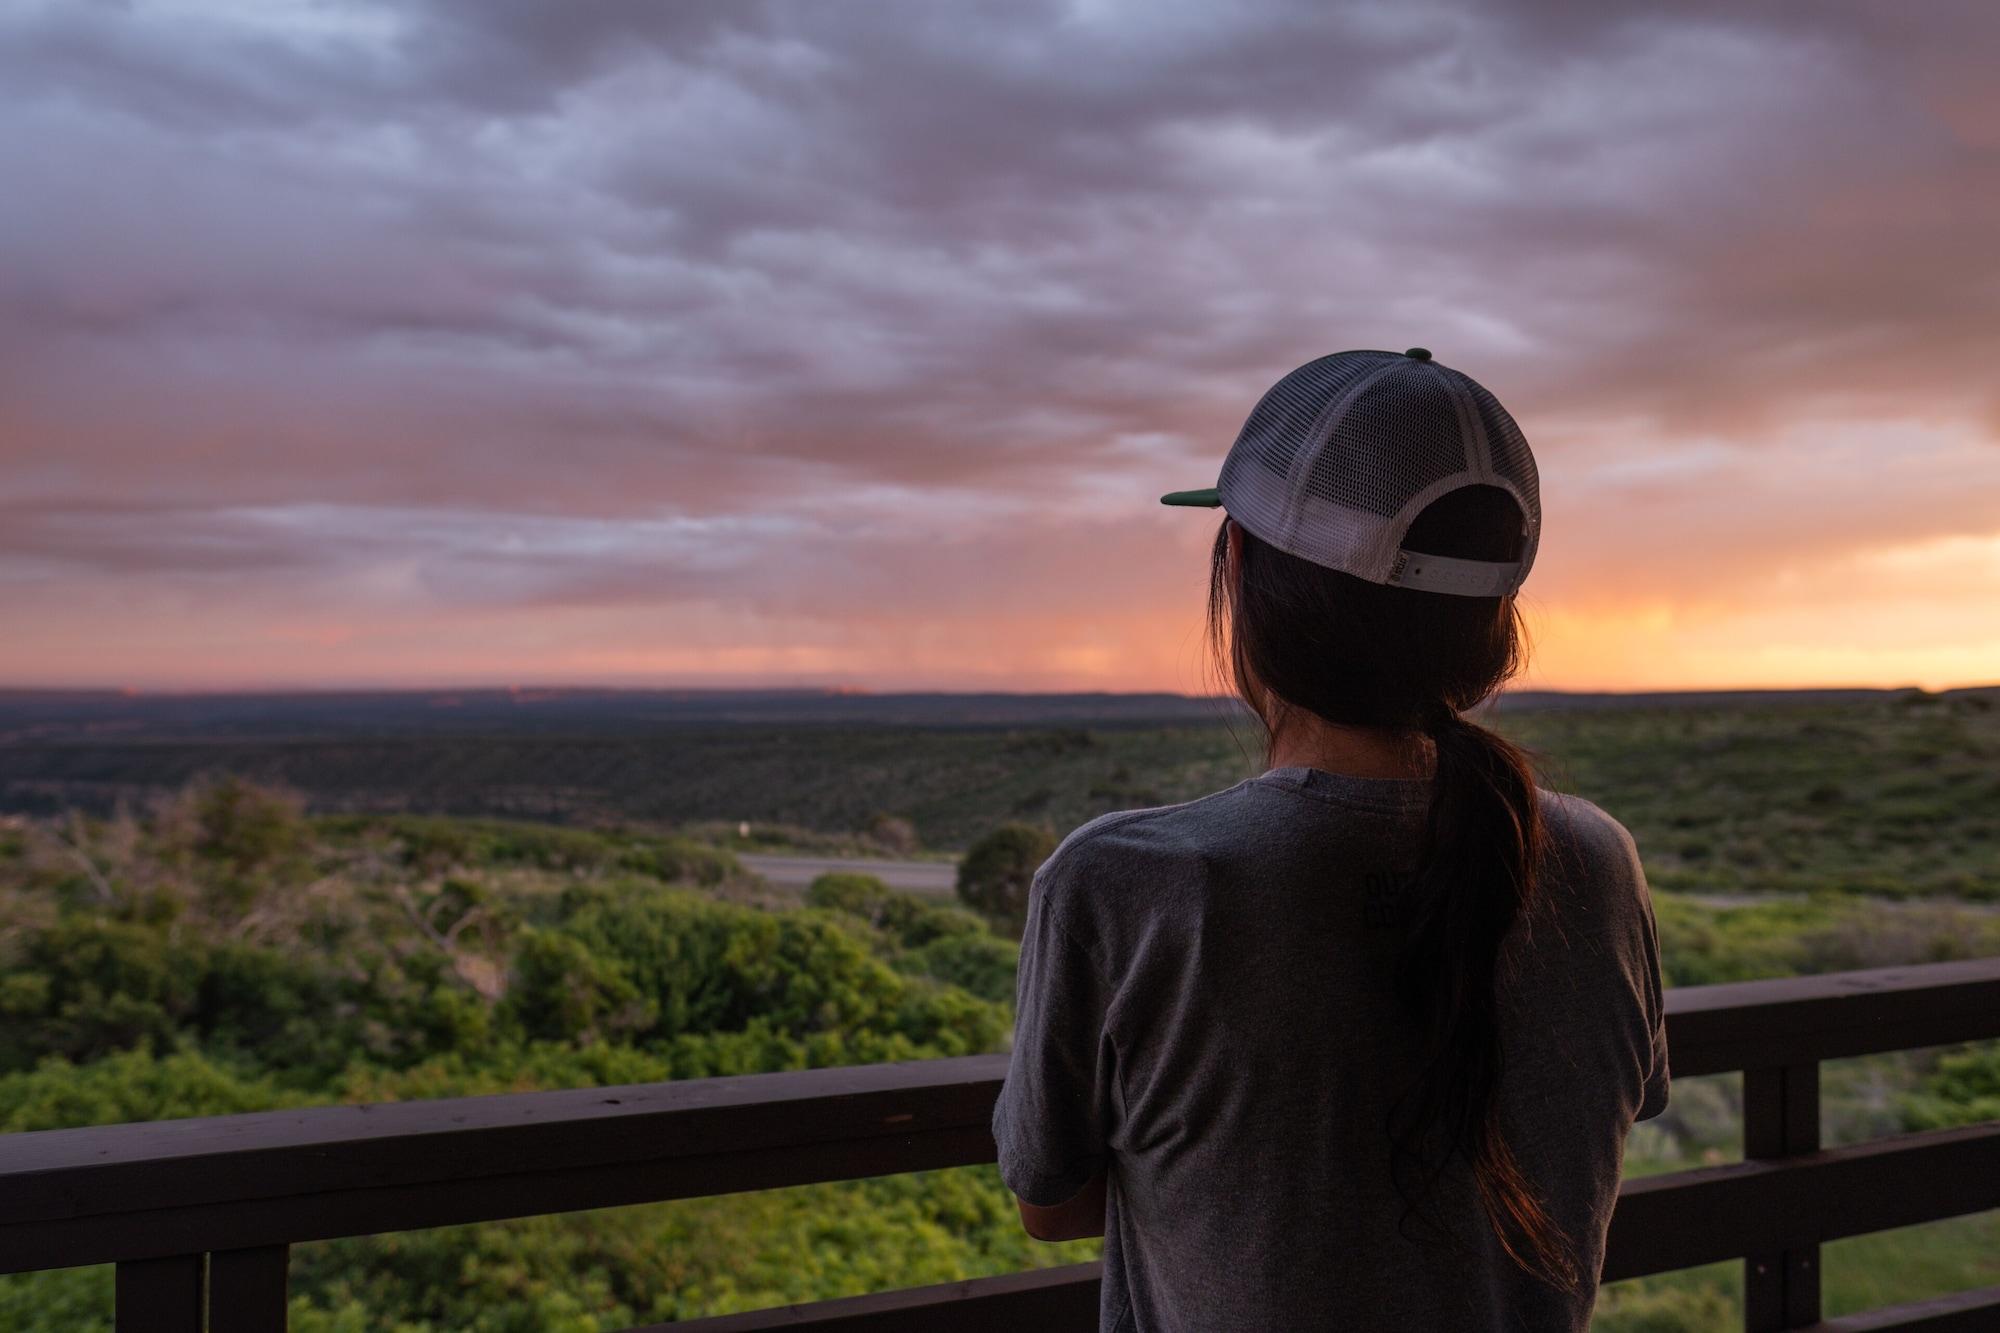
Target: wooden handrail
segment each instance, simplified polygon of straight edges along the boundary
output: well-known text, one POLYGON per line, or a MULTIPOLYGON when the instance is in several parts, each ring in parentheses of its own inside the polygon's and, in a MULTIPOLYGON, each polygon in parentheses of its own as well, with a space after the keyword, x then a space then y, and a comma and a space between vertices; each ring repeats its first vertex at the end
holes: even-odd
MULTIPOLYGON (((188 1290, 188 1263, 206 1256, 208 1302, 218 1302, 218 1274, 235 1273, 266 1296, 289 1243, 991 1162, 990 1114, 1007 1063, 1004 1055, 641 1085, 366 1106, 344 1106, 0 1136, 0 1273, 116 1261, 149 1290, 188 1290)), ((1816 1152, 1817 1142, 1764 1133, 1766 1159, 1629 1183, 1613 1226, 1606 1277, 1634 1275, 1755 1252, 1812 1256, 1819 1240, 2000 1206, 2000 1126, 1982 1126, 1816 1152)), ((1818 1060, 2000 1036, 2000 958, 1668 991, 1670 1057, 1676 1074, 1789 1070, 1796 1097, 1815 1096, 1818 1060)), ((1808 1326, 1784 1301, 1780 1287, 1776 1328, 1808 1326)), ((1022 1287, 1037 1300, 1055 1299, 1047 1282, 1022 1287)))
POLYGON ((990 1119, 1008 1057, 983 1056, 639 1085, 374 1105, 325 1107, 0 1136, 0 1273, 359 1235, 993 1162, 990 1119))
POLYGON ((1995 1037, 1995 1012, 2000 1003, 2000 958, 1980 959, 1672 989, 1666 993, 1671 1061, 1676 1077, 1784 1066, 1995 1037))

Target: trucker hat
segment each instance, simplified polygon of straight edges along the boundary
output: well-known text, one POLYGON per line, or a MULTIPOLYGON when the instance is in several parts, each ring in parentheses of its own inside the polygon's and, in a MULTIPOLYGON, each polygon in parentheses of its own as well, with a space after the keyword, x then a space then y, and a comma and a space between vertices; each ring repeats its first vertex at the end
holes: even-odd
POLYGON ((1510 414, 1487 389, 1465 374, 1435 362, 1427 348, 1403 351, 1353 350, 1321 357, 1288 373, 1257 403, 1224 461, 1216 487, 1165 494, 1163 504, 1222 508, 1256 538, 1300 558, 1375 583, 1463 596, 1494 597, 1514 594, 1529 573, 1538 544, 1540 517, 1537 470, 1527 442, 1510 414), (1513 497, 1523 517, 1521 557, 1509 562, 1475 561, 1409 550, 1402 543, 1414 518, 1441 495, 1469 486, 1495 486, 1513 497))

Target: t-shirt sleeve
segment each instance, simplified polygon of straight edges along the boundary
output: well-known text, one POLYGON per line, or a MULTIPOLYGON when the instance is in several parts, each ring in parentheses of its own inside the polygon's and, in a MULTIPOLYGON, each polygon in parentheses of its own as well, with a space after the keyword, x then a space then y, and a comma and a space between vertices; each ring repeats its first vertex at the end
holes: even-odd
POLYGON ((1645 947, 1645 998, 1651 1030, 1651 1067, 1642 1089, 1641 1104, 1635 1119, 1644 1120, 1656 1117, 1666 1109, 1670 1092, 1670 1073, 1658 929, 1650 893, 1640 869, 1639 891, 1643 907, 1643 924, 1645 947))
POLYGON ((1002 1179, 1020 1199, 1038 1206, 1053 1206, 1076 1196, 1105 1162, 1111 1130, 1115 1054, 1105 1023, 1110 990, 1095 959, 1060 919, 1066 890, 1050 862, 1036 877, 1031 891, 1017 978, 1015 1035, 1010 1068, 995 1107, 993 1127, 1002 1179))

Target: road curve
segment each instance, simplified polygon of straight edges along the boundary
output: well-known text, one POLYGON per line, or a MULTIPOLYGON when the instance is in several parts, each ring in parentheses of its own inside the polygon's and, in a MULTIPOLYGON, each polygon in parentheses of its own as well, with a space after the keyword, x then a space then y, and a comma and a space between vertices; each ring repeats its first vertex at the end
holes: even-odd
POLYGON ((890 889, 948 896, 955 892, 956 862, 798 856, 739 853, 737 859, 747 869, 778 886, 804 888, 821 874, 842 872, 871 875, 881 879, 890 889))
MULTIPOLYGON (((737 854, 740 864, 777 886, 803 889, 823 873, 846 872, 876 876, 892 889, 949 897, 955 895, 956 862, 753 854, 737 854)), ((1792 893, 1659 892, 1661 899, 1676 898, 1716 909, 1804 900, 1804 895, 1792 893)), ((1855 895, 1850 901, 1897 910, 1954 909, 1980 915, 2000 914, 2000 904, 1944 899, 1894 899, 1855 895)))

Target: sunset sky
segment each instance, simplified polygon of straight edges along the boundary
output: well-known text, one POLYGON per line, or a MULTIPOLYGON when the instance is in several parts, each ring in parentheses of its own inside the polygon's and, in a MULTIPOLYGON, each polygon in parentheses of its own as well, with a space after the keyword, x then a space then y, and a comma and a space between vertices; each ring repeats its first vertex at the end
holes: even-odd
POLYGON ((994 689, 1204 689, 1198 618, 1214 514, 1159 507, 1161 490, 1209 484, 1244 415, 1279 374, 1328 350, 1424 345, 1501 396, 1538 452, 1547 525, 1524 597, 1538 652, 1530 683, 1567 689, 2000 682, 2000 4, 1239 3, 649 3, 0 0, 0 685, 791 684, 994 689))

